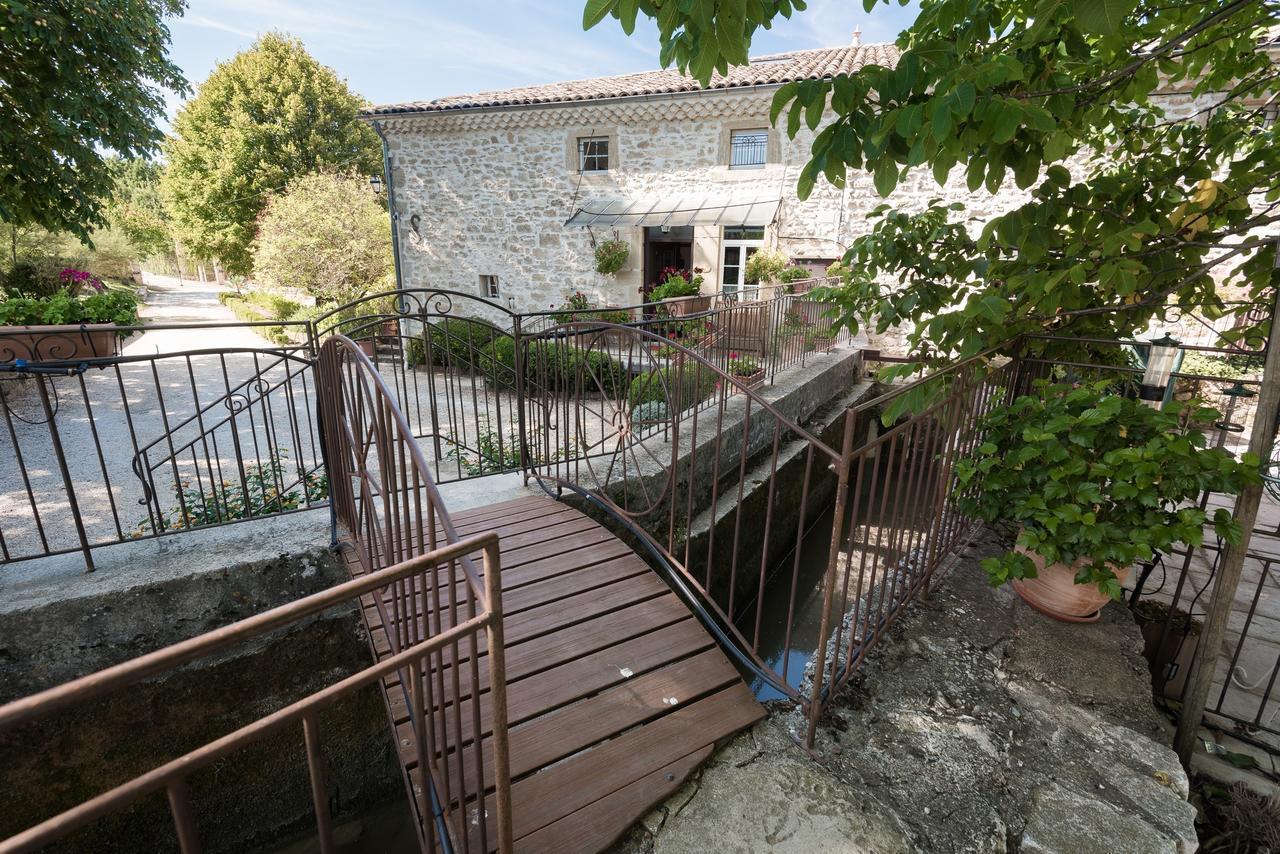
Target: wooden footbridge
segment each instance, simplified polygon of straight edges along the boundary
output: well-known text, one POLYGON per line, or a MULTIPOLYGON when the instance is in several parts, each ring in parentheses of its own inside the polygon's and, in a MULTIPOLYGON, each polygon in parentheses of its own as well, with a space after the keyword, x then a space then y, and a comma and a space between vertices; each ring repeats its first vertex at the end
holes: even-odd
POLYGON ((327 452, 336 486, 332 494, 349 569, 355 579, 448 544, 484 536, 489 552, 481 550, 362 597, 362 611, 375 657, 386 662, 419 642, 486 613, 500 615, 500 634, 481 639, 479 632, 384 676, 382 686, 425 849, 561 851, 599 851, 680 786, 721 740, 762 718, 764 711, 714 640, 667 584, 617 536, 575 508, 542 494, 449 514, 442 504, 415 442, 376 373, 363 369, 359 356, 335 342, 322 351, 321 374, 340 395, 330 395, 324 417, 338 439, 327 452))
MULTIPOLYGON (((716 643, 663 581, 619 539, 578 511, 547 497, 535 496, 458 513, 452 519, 460 536, 492 531, 499 537, 513 838, 517 851, 596 851, 608 845, 652 807, 675 791, 723 738, 763 717, 763 711, 716 643)), ((383 684, 403 766, 415 790, 415 804, 423 804, 417 738, 411 714, 412 693, 394 673, 383 684)), ((368 596, 362 608, 376 655, 382 660, 394 654, 391 640, 408 614, 395 615, 368 596)), ((463 790, 471 792, 477 729, 465 714, 461 724, 463 790)), ((478 707, 480 742, 485 766, 492 762, 492 693, 482 690, 478 707)), ((447 710, 471 699, 466 678, 458 691, 446 677, 443 704, 447 710)), ((346 551, 353 575, 365 572, 357 548, 346 551)), ((479 668, 481 685, 490 678, 490 658, 482 650, 479 668)), ((447 767, 436 772, 435 791, 443 791, 447 767)), ((472 840, 479 851, 477 827, 471 826, 472 840)), ((465 828, 449 826, 457 839, 465 828)))

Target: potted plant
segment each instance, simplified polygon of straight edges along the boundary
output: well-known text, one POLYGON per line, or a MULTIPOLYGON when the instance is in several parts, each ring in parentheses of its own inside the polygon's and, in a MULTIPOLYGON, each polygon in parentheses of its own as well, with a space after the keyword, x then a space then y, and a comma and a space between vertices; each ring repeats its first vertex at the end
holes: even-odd
POLYGON ((778 282, 789 261, 788 256, 779 250, 761 249, 749 255, 743 270, 743 276, 746 283, 752 285, 771 285, 778 282))
POLYGON ((627 242, 615 238, 603 241, 596 246, 595 257, 596 271, 603 275, 613 275, 623 269, 629 256, 630 247, 627 242))
POLYGON ((785 266, 778 275, 778 282, 783 285, 783 293, 788 294, 802 293, 810 288, 813 277, 812 273, 805 268, 794 266, 785 266))
POLYGON ((32 265, 18 264, 4 279, 10 295, 0 300, 0 363, 21 359, 33 361, 75 360, 116 355, 118 341, 128 333, 121 328, 138 324, 137 295, 131 289, 109 288, 95 275, 68 267, 56 276, 40 274, 32 265), (24 282, 39 281, 40 289, 19 289, 24 282))
POLYGON ((702 276, 689 271, 672 268, 664 268, 661 283, 648 294, 648 302, 658 303, 668 316, 678 317, 709 310, 711 304, 711 297, 701 295, 700 291, 704 280, 702 276))
MULTIPOLYGON (((765 369, 759 360, 749 355, 740 355, 735 352, 730 352, 727 373, 736 379, 747 388, 755 388, 762 384, 765 378, 765 369)), ((736 394, 738 389, 733 390, 736 394)))
POLYGON ((1154 690, 1174 700, 1181 697, 1198 646, 1203 624, 1185 611, 1153 599, 1144 599, 1133 607, 1133 614, 1142 631, 1144 642, 1143 656, 1148 660, 1154 690))
POLYGON ((590 321, 601 321, 601 312, 597 311, 595 303, 582 291, 575 291, 566 297, 564 301, 552 315, 557 324, 573 332, 575 344, 580 347, 590 347, 605 336, 605 332, 601 330, 591 331, 590 321))
MULTIPOLYGON (((1162 411, 1112 392, 1106 382, 1086 385, 1051 384, 1040 379, 1031 393, 990 411, 974 429, 982 441, 956 464, 957 483, 953 495, 959 510, 970 518, 1010 527, 1017 531, 1014 549, 981 563, 995 586, 1008 581, 1026 602, 1049 616, 1068 621, 1092 620, 1107 602, 1118 597, 1130 567, 1180 543, 1200 546, 1208 516, 1195 503, 1204 492, 1234 493, 1257 476, 1258 462, 1247 454, 1239 461, 1222 448, 1207 448, 1202 428, 1219 417, 1213 409, 1176 404, 1162 411)), ((1228 511, 1219 507, 1211 519, 1217 534, 1230 544, 1239 542, 1241 530, 1228 511)))

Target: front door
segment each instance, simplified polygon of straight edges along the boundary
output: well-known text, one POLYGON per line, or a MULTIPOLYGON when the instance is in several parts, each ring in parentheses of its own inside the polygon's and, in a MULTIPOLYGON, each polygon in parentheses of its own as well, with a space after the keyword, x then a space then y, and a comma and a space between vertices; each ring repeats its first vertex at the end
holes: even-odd
POLYGON ((672 228, 665 233, 656 227, 645 228, 644 276, 642 286, 642 292, 646 297, 663 278, 663 271, 670 267, 679 270, 690 270, 692 265, 692 228, 672 228))

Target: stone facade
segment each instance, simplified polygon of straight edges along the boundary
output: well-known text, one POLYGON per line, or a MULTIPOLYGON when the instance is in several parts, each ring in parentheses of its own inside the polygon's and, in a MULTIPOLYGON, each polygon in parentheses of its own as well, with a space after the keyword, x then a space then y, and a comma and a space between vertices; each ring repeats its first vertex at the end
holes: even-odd
MULTIPOLYGON (((760 169, 729 168, 728 141, 730 129, 765 128, 775 85, 733 90, 711 90, 572 103, 505 106, 403 115, 371 115, 388 139, 399 214, 403 280, 405 287, 438 287, 483 296, 482 275, 499 276, 499 302, 518 311, 546 310, 563 302, 567 294, 579 289, 600 305, 632 305, 640 302, 644 276, 644 228, 620 228, 615 234, 632 246, 626 266, 613 277, 594 272, 593 242, 616 236, 612 229, 569 226, 565 223, 585 201, 607 199, 779 199, 779 209, 762 242, 815 269, 843 255, 852 240, 873 227, 867 215, 882 202, 868 173, 852 171, 843 189, 820 180, 808 200, 798 200, 795 189, 815 134, 804 127, 794 140, 781 128, 770 128, 767 164, 760 169), (578 173, 577 139, 586 136, 608 138, 611 164, 608 173, 578 173)), ((893 193, 893 205, 904 210, 921 209, 934 197, 963 203, 974 227, 1025 202, 1029 197, 1009 180, 997 194, 966 190, 962 166, 955 167, 946 186, 938 186, 927 168, 915 168, 893 193)), ((694 227, 691 264, 704 273, 704 294, 722 289, 723 233, 719 226, 694 227)), ((1171 104, 1175 115, 1203 106, 1177 94, 1171 104)))
MULTIPOLYGON (((561 304, 567 293, 580 289, 601 304, 628 305, 641 301, 644 230, 637 227, 620 229, 616 236, 632 244, 626 267, 613 277, 594 272, 593 242, 613 237, 613 230, 565 225, 584 200, 615 198, 776 198, 782 203, 762 242, 815 265, 841 257, 852 239, 871 228, 866 215, 880 203, 869 174, 853 173, 842 190, 820 181, 808 200, 799 201, 794 191, 815 134, 806 128, 790 140, 783 129, 769 129, 769 160, 763 168, 739 169, 728 167, 728 130, 767 126, 772 87, 762 91, 685 93, 634 102, 513 108, 378 119, 389 142, 400 224, 403 278, 406 287, 440 287, 481 295, 480 275, 500 276, 500 302, 527 312, 561 304), (578 174, 575 143, 580 136, 609 137, 611 169, 605 174, 578 174)), ((964 201, 981 221, 1019 204, 1026 196, 1016 191, 967 193, 958 167, 947 187, 939 188, 926 170, 918 170, 895 192, 895 205, 912 208, 940 196, 964 201)), ((697 225, 693 235, 692 264, 704 272, 704 294, 721 287, 722 228, 697 225)))

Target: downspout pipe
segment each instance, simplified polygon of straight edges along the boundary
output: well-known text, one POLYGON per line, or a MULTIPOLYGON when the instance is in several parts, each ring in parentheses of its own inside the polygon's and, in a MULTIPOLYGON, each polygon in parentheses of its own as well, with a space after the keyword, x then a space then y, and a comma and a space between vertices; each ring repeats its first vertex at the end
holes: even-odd
MULTIPOLYGON (((375 132, 380 138, 382 145, 384 172, 383 180, 387 188, 387 201, 390 218, 391 237, 393 252, 393 260, 396 291, 404 288, 402 277, 401 250, 398 225, 399 221, 399 215, 396 201, 395 188, 389 143, 380 122, 375 120, 370 123, 375 132)), ((402 304, 398 307, 403 311, 403 297, 398 297, 402 304)))

